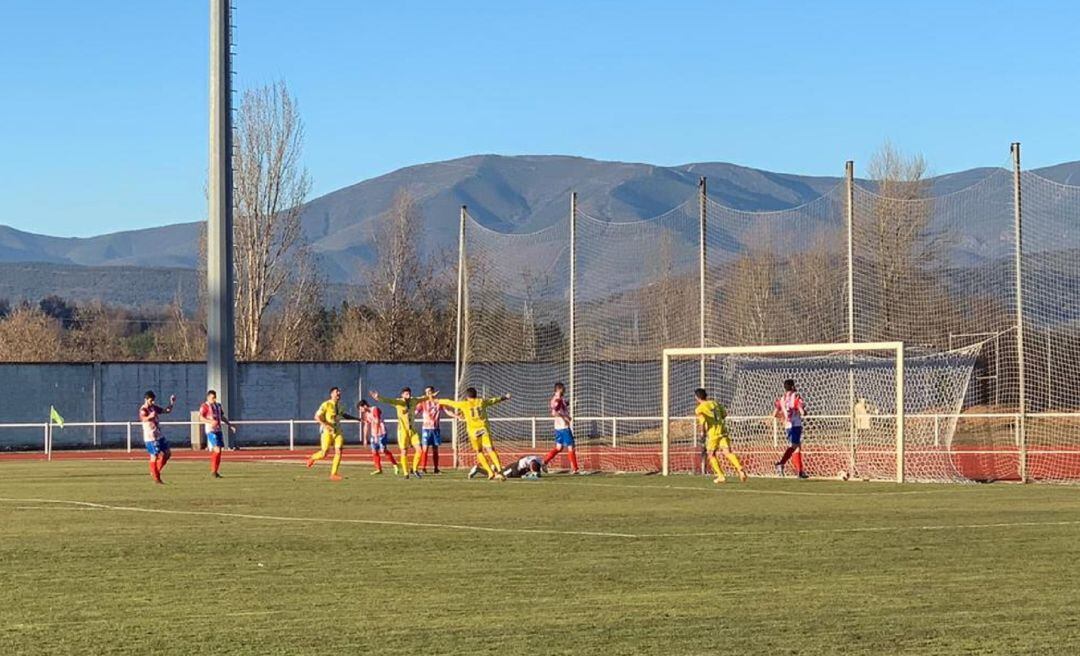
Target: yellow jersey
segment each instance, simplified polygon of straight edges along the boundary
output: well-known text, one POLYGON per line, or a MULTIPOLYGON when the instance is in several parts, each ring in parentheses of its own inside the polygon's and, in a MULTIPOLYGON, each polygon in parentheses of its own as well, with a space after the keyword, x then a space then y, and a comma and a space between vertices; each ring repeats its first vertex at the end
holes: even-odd
POLYGON ((695 414, 699 426, 704 426, 710 436, 722 437, 726 437, 726 408, 715 400, 706 400, 698 403, 695 410, 695 414))
POLYGON ((424 397, 410 397, 409 399, 380 397, 379 401, 395 406, 399 430, 404 430, 408 432, 413 432, 412 414, 419 403, 424 400, 424 397))
POLYGON ((490 433, 487 411, 488 408, 505 400, 503 396, 484 399, 476 398, 457 401, 442 399, 437 400, 440 405, 458 410, 464 417, 468 433, 475 435, 490 433))
POLYGON ((340 422, 343 415, 340 403, 332 400, 322 402, 315 416, 321 418, 325 423, 330 425, 335 433, 340 432, 340 422))

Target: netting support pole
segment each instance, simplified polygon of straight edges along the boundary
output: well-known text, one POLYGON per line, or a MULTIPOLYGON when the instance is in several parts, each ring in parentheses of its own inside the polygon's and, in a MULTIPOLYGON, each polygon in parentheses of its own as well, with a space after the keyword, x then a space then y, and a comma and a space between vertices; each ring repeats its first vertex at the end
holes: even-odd
MULTIPOLYGON (((707 252, 706 232, 707 222, 707 177, 701 176, 699 182, 699 346, 703 348, 706 346, 706 274, 707 252)), ((706 355, 700 358, 699 387, 706 388, 706 355)))
POLYGON ((896 475, 898 483, 903 483, 905 479, 904 465, 905 453, 905 438, 904 375, 904 347, 902 343, 896 346, 896 397, 895 401, 896 407, 896 428, 897 450, 896 475))
POLYGON ((570 199, 570 206, 569 273, 570 278, 569 285, 569 324, 568 347, 568 383, 570 396, 569 402, 571 417, 574 413, 575 401, 577 394, 575 383, 575 367, 576 346, 575 342, 576 324, 575 318, 576 302, 576 228, 577 206, 577 192, 571 192, 570 199))
MULTIPOLYGON (((465 275, 465 232, 467 213, 467 206, 462 205, 460 209, 459 224, 458 265, 455 354, 454 399, 458 401, 461 387, 462 352, 465 275)), ((459 465, 459 423, 456 419, 452 425, 452 468, 457 469, 459 465)))
POLYGON ((1016 310, 1018 377, 1019 475, 1020 481, 1025 484, 1028 480, 1027 461, 1026 417, 1027 409, 1026 399, 1024 319, 1023 315, 1022 258, 1023 251, 1022 228, 1021 181, 1020 143, 1015 141, 1011 146, 1013 165, 1014 191, 1015 268, 1016 310))
POLYGON ((665 352, 662 356, 662 424, 661 428, 662 448, 662 476, 668 476, 670 471, 669 454, 669 444, 670 436, 669 432, 670 414, 669 407, 670 401, 669 378, 670 356, 665 352))
MULTIPOLYGON (((847 305, 847 328, 849 344, 853 344, 855 340, 854 330, 853 253, 854 199, 854 163, 851 159, 845 162, 846 199, 845 218, 846 227, 847 305)), ((849 384, 849 469, 854 476, 856 467, 856 442, 857 436, 854 412, 855 398, 853 362, 853 352, 849 352, 848 380, 849 384)))

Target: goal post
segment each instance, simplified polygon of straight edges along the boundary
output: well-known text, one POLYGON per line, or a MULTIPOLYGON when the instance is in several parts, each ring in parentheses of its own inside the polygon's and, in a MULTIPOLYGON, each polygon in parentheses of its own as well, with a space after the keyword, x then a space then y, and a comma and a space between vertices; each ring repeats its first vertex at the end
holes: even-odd
MULTIPOLYGON (((835 343, 747 346, 669 348, 663 349, 661 379, 662 388, 661 457, 661 473, 666 476, 671 473, 671 437, 672 409, 671 371, 673 361, 680 358, 713 359, 722 356, 741 358, 751 358, 757 356, 770 356, 793 359, 800 355, 817 356, 842 353, 851 356, 857 354, 879 353, 888 356, 892 362, 894 384, 893 411, 890 415, 894 422, 895 480, 903 483, 905 479, 905 396, 904 342, 867 342, 863 343, 835 343)), ((843 402, 847 412, 847 421, 854 422, 855 394, 854 385, 850 385, 848 394, 852 397, 843 402)), ((756 398, 755 403, 763 408, 771 406, 772 399, 756 398)), ((850 357, 844 357, 849 374, 858 366, 850 357)), ((783 380, 775 380, 775 389, 779 390, 783 380)))

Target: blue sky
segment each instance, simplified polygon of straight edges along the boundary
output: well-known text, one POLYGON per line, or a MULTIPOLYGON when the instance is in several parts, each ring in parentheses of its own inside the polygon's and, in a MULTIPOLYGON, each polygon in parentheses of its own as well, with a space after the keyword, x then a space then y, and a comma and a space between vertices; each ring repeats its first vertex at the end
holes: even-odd
MULTIPOLYGON (((1080 2, 770 2, 587 0, 422 2, 237 0, 237 71, 240 87, 284 79, 298 98, 307 129, 306 159, 317 195, 411 164, 481 153, 562 154, 662 164, 723 160, 783 172, 840 175, 846 158, 864 162, 886 137, 905 150, 922 152, 936 173, 1007 162, 1009 141, 1023 141, 1026 167, 1080 159, 1080 87, 1076 65, 1080 2)), ((0 0, 0 224, 46 234, 75 236, 201 219, 205 214, 208 1, 202 0, 0 0)))

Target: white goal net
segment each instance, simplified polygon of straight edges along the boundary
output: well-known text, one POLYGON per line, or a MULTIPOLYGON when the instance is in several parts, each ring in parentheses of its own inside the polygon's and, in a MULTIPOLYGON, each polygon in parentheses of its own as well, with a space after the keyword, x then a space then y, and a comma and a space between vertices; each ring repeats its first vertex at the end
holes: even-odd
POLYGON ((783 393, 784 380, 793 380, 808 409, 804 422, 802 453, 808 475, 833 477, 843 472, 852 477, 875 480, 964 481, 952 444, 958 414, 972 377, 978 345, 948 352, 906 352, 901 342, 871 343, 665 349, 664 353, 662 461, 664 473, 696 473, 702 469, 702 444, 694 423, 694 390, 698 383, 672 373, 690 365, 696 367, 704 360, 705 390, 726 408, 732 445, 750 475, 770 475, 789 444, 784 423, 774 415, 774 403, 783 393))

